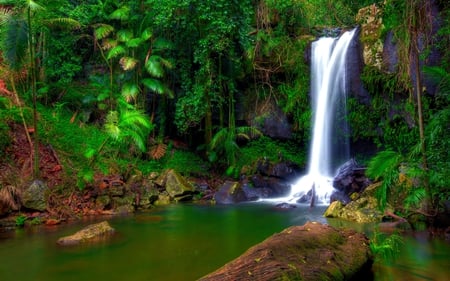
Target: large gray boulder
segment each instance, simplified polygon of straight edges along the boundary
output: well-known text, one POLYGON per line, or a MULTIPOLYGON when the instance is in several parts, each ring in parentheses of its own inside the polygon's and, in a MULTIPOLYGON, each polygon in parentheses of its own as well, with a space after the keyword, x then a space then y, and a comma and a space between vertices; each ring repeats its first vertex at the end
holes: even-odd
POLYGON ((47 207, 47 200, 46 196, 47 196, 48 189, 47 185, 43 182, 39 180, 35 180, 22 194, 22 204, 25 208, 34 210, 39 211, 45 211, 47 207))
POLYGON ((302 226, 292 226, 270 237, 261 243, 254 246, 248 250, 244 254, 215 271, 201 278, 202 281, 213 280, 229 281, 233 280, 314 280, 365 280, 365 274, 370 275, 370 270, 373 259, 369 246, 369 241, 365 235, 348 229, 337 229, 330 226, 314 222, 309 222, 302 226))

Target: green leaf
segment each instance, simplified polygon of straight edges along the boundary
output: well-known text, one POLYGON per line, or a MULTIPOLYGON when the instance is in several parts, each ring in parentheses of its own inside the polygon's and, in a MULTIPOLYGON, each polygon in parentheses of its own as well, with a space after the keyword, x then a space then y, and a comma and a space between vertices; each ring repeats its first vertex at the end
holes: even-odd
POLYGON ((132 39, 133 39, 133 32, 130 30, 119 30, 117 33, 117 39, 121 42, 126 42, 132 39))
POLYGON ((130 57, 122 57, 119 62, 123 70, 127 71, 130 70, 134 69, 138 62, 139 61, 134 58, 130 57))
POLYGON ((95 38, 100 39, 98 40, 105 38, 109 35, 114 31, 114 27, 110 25, 104 24, 99 24, 98 27, 94 30, 94 34, 95 38))
POLYGON ((143 41, 141 38, 134 38, 125 42, 127 47, 134 48, 139 47, 143 41))
POLYGON ((20 69, 26 58, 28 47, 28 26, 26 22, 21 19, 12 18, 7 22, 5 38, 3 40, 3 44, 2 49, 5 60, 12 69, 16 70, 20 69))
POLYGON ((128 102, 136 98, 139 92, 139 88, 136 84, 132 83, 127 83, 123 85, 121 95, 122 93, 122 97, 128 102))
POLYGON ((130 8, 127 6, 123 6, 121 7, 110 14, 109 18, 112 19, 121 20, 125 20, 129 19, 130 13, 130 8))
POLYGON ((119 45, 114 47, 110 50, 109 51, 107 57, 107 59, 111 59, 116 57, 118 56, 126 53, 126 49, 121 45, 119 45))
POLYGON ((146 69, 149 74, 155 77, 159 77, 157 78, 163 77, 164 73, 164 71, 161 63, 161 59, 159 56, 153 55, 146 61, 145 66, 146 69))
POLYGON ((141 39, 145 41, 150 39, 153 35, 153 33, 151 29, 150 28, 146 28, 142 33, 141 35, 141 39))
POLYGON ((144 78, 143 80, 142 78, 142 83, 149 89, 159 94, 164 94, 165 90, 165 86, 163 85, 161 81, 155 79, 149 78, 144 78))

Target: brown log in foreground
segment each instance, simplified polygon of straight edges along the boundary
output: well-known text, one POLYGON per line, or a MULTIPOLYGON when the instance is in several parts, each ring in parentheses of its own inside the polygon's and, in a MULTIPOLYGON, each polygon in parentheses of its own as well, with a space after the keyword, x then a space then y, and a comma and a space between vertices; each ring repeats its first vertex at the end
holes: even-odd
POLYGON ((260 281, 267 280, 349 280, 362 275, 369 271, 372 263, 372 258, 367 237, 352 230, 338 229, 319 223, 309 222, 304 225, 290 227, 247 250, 244 254, 215 271, 201 278, 202 281, 213 280, 256 280, 260 281))

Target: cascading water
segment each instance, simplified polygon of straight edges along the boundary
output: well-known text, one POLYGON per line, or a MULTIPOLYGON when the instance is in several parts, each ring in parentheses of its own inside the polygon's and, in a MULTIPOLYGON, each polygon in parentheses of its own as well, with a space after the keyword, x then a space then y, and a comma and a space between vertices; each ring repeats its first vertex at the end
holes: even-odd
POLYGON ((308 198, 313 205, 315 200, 319 203, 326 204, 333 190, 332 179, 338 167, 349 159, 349 145, 347 136, 348 132, 345 120, 346 86, 346 61, 347 51, 356 29, 343 33, 339 38, 324 37, 312 43, 311 86, 311 93, 314 118, 311 146, 309 156, 308 173, 292 185, 290 197, 285 198, 289 201, 308 198))

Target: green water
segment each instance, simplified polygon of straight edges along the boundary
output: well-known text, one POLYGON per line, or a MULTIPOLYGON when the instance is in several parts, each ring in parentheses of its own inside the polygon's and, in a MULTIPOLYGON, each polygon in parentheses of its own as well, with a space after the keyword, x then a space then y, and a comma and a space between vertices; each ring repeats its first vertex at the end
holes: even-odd
MULTIPOLYGON (((214 270, 243 253, 248 248, 291 225, 301 225, 310 220, 327 223, 327 219, 321 218, 324 208, 320 207, 310 210, 307 206, 289 210, 275 210, 272 205, 254 203, 231 206, 174 205, 154 209, 148 212, 122 217, 106 218, 118 233, 112 241, 94 245, 65 248, 56 245, 56 241, 59 237, 68 235, 95 221, 85 221, 74 224, 52 227, 41 226, 29 229, 17 230, 11 233, 0 233, 0 281, 38 281, 75 280, 79 281, 122 280, 194 280, 214 270)), ((415 247, 413 252, 408 252, 405 256, 420 256, 420 258, 399 265, 374 267, 377 280, 442 280, 437 272, 445 276, 449 271, 449 244, 437 245, 430 243, 421 243, 426 249, 415 247), (412 276, 423 275, 425 279, 381 279, 397 274, 399 267, 403 276, 412 276), (412 270, 416 265, 416 261, 418 266, 427 268, 420 271, 412 270)))

